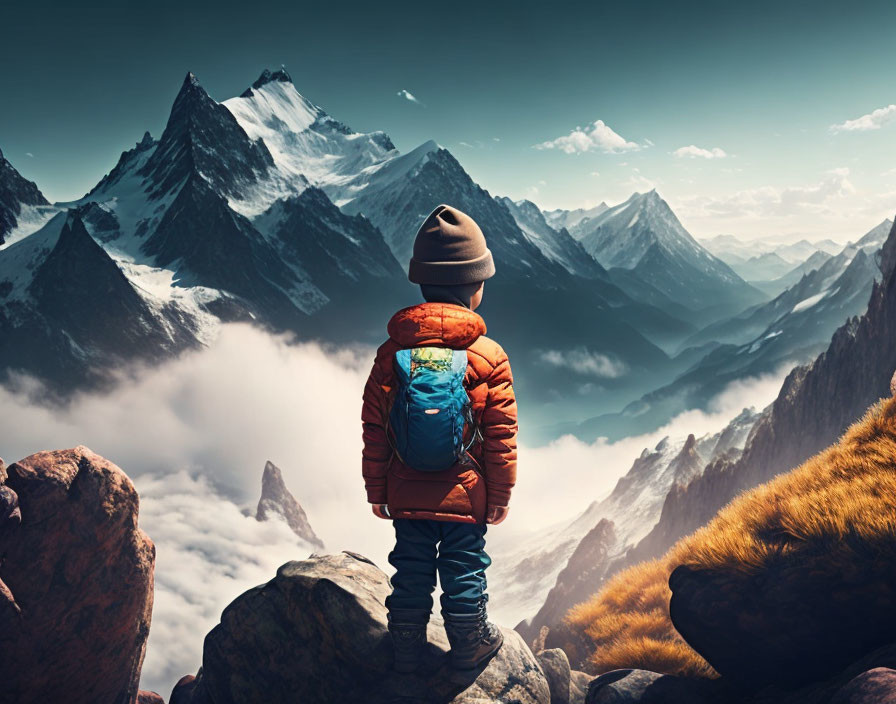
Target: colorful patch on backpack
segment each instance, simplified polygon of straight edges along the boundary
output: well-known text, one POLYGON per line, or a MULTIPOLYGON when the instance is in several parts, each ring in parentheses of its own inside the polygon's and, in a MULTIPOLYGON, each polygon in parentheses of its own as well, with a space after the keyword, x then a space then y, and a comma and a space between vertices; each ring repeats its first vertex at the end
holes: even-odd
POLYGON ((447 372, 451 370, 453 360, 455 351, 449 348, 425 347, 412 348, 410 358, 411 366, 410 370, 412 375, 416 373, 419 368, 429 369, 438 372, 447 372))

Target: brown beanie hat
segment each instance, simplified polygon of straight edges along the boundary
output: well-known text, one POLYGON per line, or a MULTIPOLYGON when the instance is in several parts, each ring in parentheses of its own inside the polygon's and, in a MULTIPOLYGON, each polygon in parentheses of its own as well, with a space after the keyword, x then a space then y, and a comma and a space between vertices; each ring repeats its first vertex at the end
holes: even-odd
POLYGON ((484 235, 474 220, 464 213, 448 205, 439 205, 425 220, 416 235, 408 275, 411 282, 419 284, 452 285, 482 282, 496 274, 491 251, 487 248, 484 235))

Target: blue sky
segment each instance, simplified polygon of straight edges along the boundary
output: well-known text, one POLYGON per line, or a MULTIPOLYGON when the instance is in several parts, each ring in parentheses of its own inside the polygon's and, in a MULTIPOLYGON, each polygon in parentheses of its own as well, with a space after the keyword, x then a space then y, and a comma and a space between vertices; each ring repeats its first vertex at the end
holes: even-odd
POLYGON ((889 59, 896 4, 883 2, 631 2, 613 3, 439 3, 163 2, 146 5, 95 2, 88 7, 35 2, 0 8, 0 26, 10 29, 0 47, 0 149, 52 199, 67 200, 86 192, 147 129, 158 137, 185 71, 193 70, 213 97, 221 101, 241 92, 263 68, 285 64, 302 93, 357 130, 385 130, 403 151, 431 138, 450 149, 481 185, 494 194, 531 198, 546 209, 620 201, 631 193, 656 187, 695 235, 856 238, 896 210, 896 94, 896 65, 889 59))

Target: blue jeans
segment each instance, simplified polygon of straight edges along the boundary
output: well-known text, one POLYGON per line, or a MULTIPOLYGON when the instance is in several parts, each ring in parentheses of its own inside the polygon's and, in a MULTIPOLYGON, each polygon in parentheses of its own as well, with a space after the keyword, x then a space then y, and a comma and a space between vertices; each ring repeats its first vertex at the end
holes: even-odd
POLYGON ((385 600, 388 609, 418 609, 431 611, 433 604, 432 594, 436 585, 437 571, 442 590, 441 605, 443 613, 476 614, 486 589, 485 569, 492 563, 484 549, 486 524, 479 524, 410 519, 395 519, 396 544, 389 556, 389 561, 396 571, 391 580, 394 592, 385 600))

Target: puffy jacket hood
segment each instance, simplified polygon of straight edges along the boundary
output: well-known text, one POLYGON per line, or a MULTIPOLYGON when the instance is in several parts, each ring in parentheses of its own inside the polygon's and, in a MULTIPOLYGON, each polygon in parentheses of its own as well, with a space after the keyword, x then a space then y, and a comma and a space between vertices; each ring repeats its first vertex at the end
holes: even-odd
POLYGON ((462 306, 437 302, 428 302, 406 308, 397 312, 388 323, 387 330, 391 339, 404 348, 429 345, 441 345, 457 349, 467 348, 486 332, 485 322, 478 314, 462 306))

